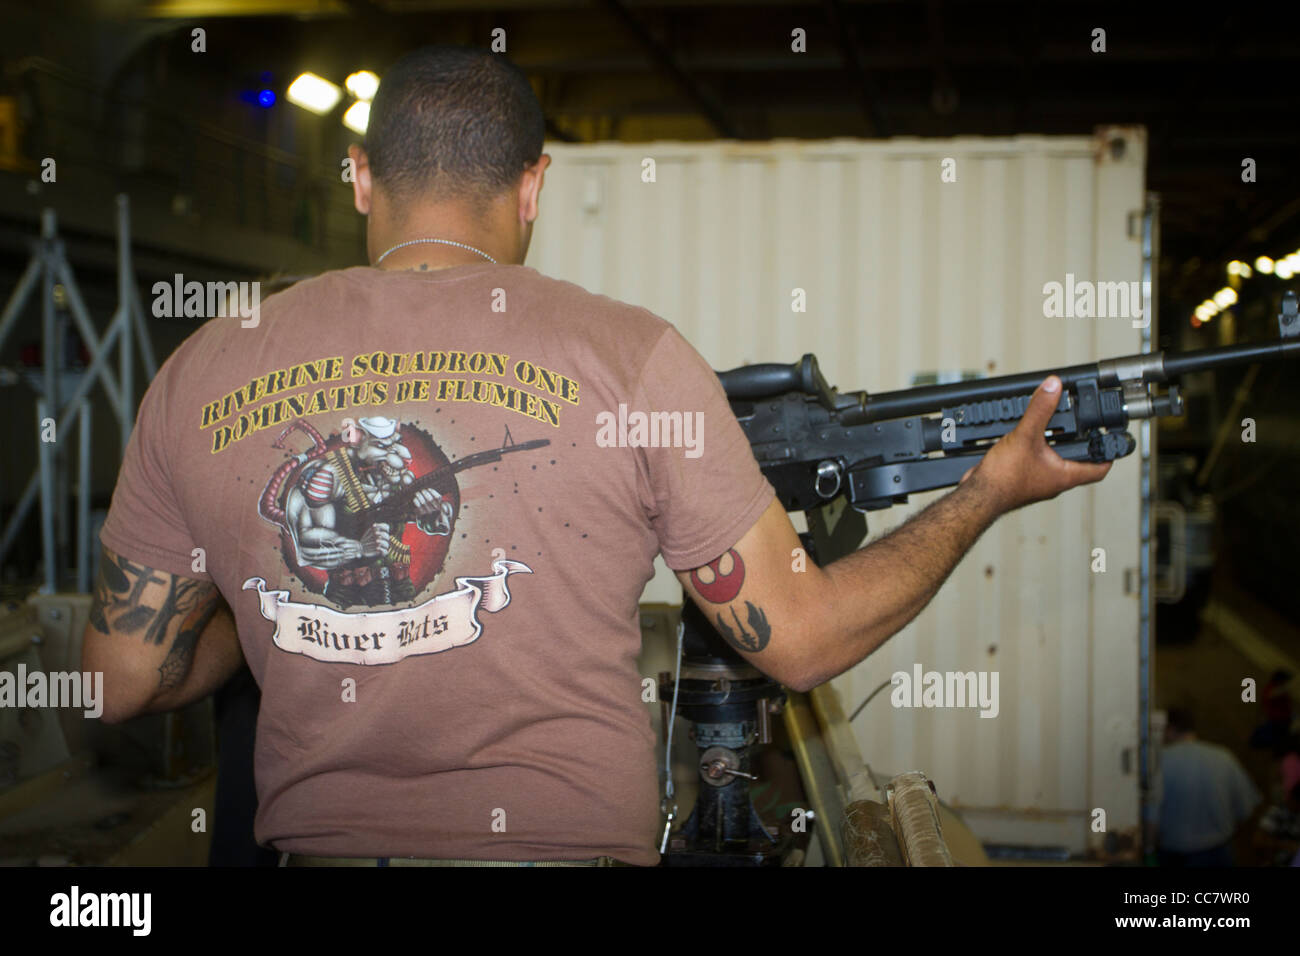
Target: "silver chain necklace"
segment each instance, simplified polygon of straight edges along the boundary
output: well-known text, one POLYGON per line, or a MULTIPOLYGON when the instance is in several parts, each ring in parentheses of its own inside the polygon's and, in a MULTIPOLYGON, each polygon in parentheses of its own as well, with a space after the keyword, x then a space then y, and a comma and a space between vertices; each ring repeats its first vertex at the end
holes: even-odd
POLYGON ((419 238, 400 243, 392 247, 379 256, 375 261, 376 266, 394 251, 411 245, 423 243, 434 243, 452 245, 476 253, 495 265, 498 261, 486 253, 472 246, 455 241, 436 238, 419 238))

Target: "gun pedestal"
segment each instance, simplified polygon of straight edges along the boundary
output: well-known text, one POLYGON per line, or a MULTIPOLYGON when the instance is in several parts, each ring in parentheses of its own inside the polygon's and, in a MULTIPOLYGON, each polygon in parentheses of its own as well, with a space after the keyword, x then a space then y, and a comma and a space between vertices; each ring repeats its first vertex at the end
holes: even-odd
MULTIPOLYGON (((692 723, 692 735, 697 751, 700 788, 696 804, 681 830, 672 835, 662 863, 669 866, 747 866, 780 865, 792 841, 789 834, 764 824, 753 805, 750 785, 754 778, 752 755, 757 747, 771 742, 770 722, 774 704, 784 702, 783 688, 747 663, 721 637, 692 601, 682 607, 683 649, 681 673, 675 687, 671 675, 661 674, 659 693, 666 709, 676 689, 678 712, 692 723)), ((809 531, 800 537, 810 562, 842 556, 856 549, 866 534, 866 519, 841 505, 827 505, 807 512, 809 531)))
POLYGON ((672 835, 662 863, 668 866, 748 866, 779 865, 790 841, 780 837, 778 827, 765 827, 753 805, 749 786, 755 777, 750 757, 757 746, 770 742, 770 718, 772 702, 784 699, 781 687, 748 664, 722 640, 704 616, 690 601, 683 607, 683 649, 681 673, 675 687, 670 674, 660 676, 660 701, 670 701, 676 688, 678 712, 693 724, 691 733, 697 750, 700 791, 694 808, 682 829, 672 835))

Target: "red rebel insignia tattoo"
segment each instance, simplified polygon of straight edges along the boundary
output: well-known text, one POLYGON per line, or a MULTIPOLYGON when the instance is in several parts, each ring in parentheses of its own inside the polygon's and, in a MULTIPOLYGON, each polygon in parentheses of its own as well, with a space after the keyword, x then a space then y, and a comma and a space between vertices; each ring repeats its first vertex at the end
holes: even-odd
POLYGON ((732 549, 710 563, 700 568, 692 570, 690 574, 691 582, 701 597, 713 604, 725 604, 734 600, 739 593, 743 584, 745 573, 744 563, 739 553, 732 549))

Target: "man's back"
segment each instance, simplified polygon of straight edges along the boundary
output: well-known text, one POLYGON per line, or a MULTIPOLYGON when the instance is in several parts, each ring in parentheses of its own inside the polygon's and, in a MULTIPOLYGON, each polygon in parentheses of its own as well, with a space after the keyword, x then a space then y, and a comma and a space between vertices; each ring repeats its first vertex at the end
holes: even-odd
POLYGON ((103 539, 107 547, 176 574, 203 578, 191 552, 202 547, 207 573, 232 605, 246 659, 264 692, 257 740, 258 840, 306 855, 568 860, 603 855, 652 864, 656 811, 654 737, 641 700, 637 603, 660 549, 672 568, 695 568, 730 548, 763 513, 772 495, 708 365, 663 320, 521 267, 477 264, 427 272, 358 268, 325 274, 267 300, 257 329, 217 319, 188 340, 162 370, 145 401, 103 539), (663 433, 638 431, 637 412, 680 412, 653 420, 663 433))
POLYGON ((1238 825, 1247 818, 1259 801, 1258 791, 1230 752, 1224 747, 1195 739, 1181 741, 1166 747, 1161 756, 1162 799, 1160 817, 1160 845, 1162 849, 1180 853, 1193 853, 1223 844, 1230 840, 1238 825))

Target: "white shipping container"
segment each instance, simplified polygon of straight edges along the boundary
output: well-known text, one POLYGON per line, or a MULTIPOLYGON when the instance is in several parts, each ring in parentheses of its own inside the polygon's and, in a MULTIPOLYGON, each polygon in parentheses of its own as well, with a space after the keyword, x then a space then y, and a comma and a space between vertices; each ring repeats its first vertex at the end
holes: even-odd
MULTIPOLYGON (((882 391, 908 387, 919 372, 1004 374, 1142 352, 1141 319, 1047 317, 1044 290, 1048 282, 1142 282, 1145 137, 1143 130, 1111 128, 1091 137, 924 140, 553 145, 529 263, 540 271, 649 309, 673 322, 717 369, 817 354, 827 380, 843 389, 882 391), (793 311, 799 289, 806 298, 806 312, 793 311)), ((1105 482, 1004 517, 984 536, 917 621, 836 682, 847 713, 896 671, 996 671, 999 694, 997 716, 984 719, 976 709, 908 709, 891 707, 891 688, 880 693, 853 724, 865 758, 879 776, 920 768, 934 780, 940 795, 986 840, 1082 848, 1103 838, 1090 827, 1095 809, 1104 809, 1106 831, 1133 833, 1138 823, 1140 465, 1136 454, 1116 465, 1105 482), (1095 572, 1097 549, 1104 549, 1105 572, 1095 572)), ((868 516, 872 535, 881 535, 935 497, 868 516)), ((662 564, 644 600, 681 603, 681 590, 662 564)))

